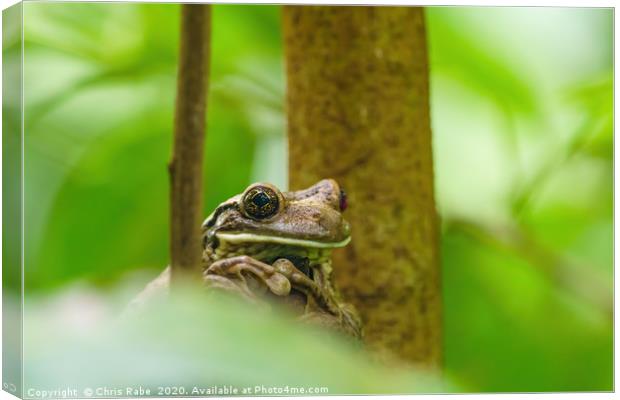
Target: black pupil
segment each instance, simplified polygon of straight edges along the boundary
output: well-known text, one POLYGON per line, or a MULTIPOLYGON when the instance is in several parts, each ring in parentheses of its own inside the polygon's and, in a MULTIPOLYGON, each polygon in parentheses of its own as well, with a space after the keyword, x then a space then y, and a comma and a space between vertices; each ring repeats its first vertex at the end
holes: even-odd
POLYGON ((270 200, 268 196, 264 193, 263 192, 259 192, 252 198, 252 202, 258 207, 262 207, 269 203, 270 200))
POLYGON ((263 187, 256 187, 249 191, 245 196, 243 200, 245 213, 250 217, 256 219, 265 219, 274 215, 278 212, 279 202, 277 195, 272 189, 263 187))

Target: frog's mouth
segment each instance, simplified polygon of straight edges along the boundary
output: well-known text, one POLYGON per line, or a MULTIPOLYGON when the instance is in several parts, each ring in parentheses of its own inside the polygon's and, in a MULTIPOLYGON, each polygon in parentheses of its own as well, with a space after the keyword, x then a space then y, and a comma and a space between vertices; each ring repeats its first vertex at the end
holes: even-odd
POLYGON ((350 236, 339 242, 323 242, 305 239, 299 239, 247 233, 217 232, 215 236, 216 240, 207 248, 213 261, 241 255, 246 255, 269 264, 280 258, 289 259, 302 273, 313 279, 313 269, 324 263, 329 262, 333 248, 345 247, 350 241, 350 236))
POLYGON ((323 249, 327 248, 331 249, 345 246, 349 243, 351 238, 350 236, 339 242, 322 242, 304 239, 298 239, 264 235, 259 235, 248 233, 228 233, 220 232, 215 235, 222 242, 224 241, 231 244, 246 243, 267 243, 287 245, 293 246, 323 249))

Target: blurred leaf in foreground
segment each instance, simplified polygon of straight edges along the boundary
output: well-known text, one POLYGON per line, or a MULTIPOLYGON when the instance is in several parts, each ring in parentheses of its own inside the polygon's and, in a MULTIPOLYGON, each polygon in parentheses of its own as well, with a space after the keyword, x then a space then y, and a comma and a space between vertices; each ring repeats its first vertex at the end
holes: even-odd
POLYGON ((90 291, 81 291, 62 299, 41 299, 29 302, 25 358, 26 389, 64 386, 78 389, 80 394, 87 388, 121 388, 143 386, 156 394, 158 386, 182 386, 188 395, 194 387, 202 388, 227 385, 239 388, 250 387, 254 392, 248 394, 263 394, 263 388, 328 388, 328 394, 355 394, 433 392, 446 390, 437 377, 401 366, 390 369, 373 362, 358 345, 271 313, 262 313, 230 299, 210 296, 189 289, 143 313, 118 319, 101 297, 90 291))

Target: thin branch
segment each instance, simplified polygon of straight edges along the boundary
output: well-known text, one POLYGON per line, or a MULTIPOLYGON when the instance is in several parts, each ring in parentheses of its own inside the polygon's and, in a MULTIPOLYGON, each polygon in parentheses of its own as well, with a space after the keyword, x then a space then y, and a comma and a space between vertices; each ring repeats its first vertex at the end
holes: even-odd
POLYGON ((205 135, 206 101, 208 84, 210 41, 210 6, 201 4, 182 4, 181 9, 181 28, 177 91, 172 159, 169 165, 170 181, 170 246, 172 281, 183 274, 199 276, 201 257, 200 224, 202 216, 202 203, 203 159, 205 135))

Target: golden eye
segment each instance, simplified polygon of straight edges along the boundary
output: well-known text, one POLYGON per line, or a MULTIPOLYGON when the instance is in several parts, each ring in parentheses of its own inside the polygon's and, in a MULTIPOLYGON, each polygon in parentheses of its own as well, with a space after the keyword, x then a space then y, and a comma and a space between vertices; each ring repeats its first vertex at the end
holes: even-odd
POLYGON ((243 212, 249 217, 258 220, 268 219, 278 213, 281 203, 277 192, 272 188, 265 185, 258 185, 248 188, 242 197, 241 203, 243 212))

